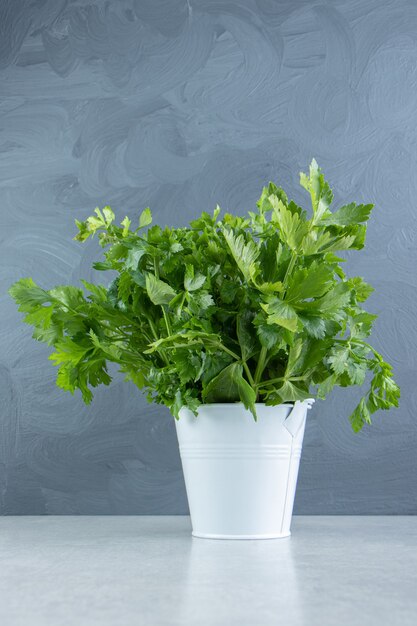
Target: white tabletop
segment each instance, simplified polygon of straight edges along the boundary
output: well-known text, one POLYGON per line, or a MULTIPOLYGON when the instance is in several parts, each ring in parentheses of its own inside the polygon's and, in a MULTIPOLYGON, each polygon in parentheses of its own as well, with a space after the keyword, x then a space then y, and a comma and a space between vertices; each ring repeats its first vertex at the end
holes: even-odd
POLYGON ((187 625, 206 626, 267 626, 271 625, 342 626, 406 626, 417 625, 417 517, 295 517, 292 538, 261 541, 217 541, 191 538, 188 517, 6 517, 0 518, 0 623, 5 626, 109 626, 187 625))

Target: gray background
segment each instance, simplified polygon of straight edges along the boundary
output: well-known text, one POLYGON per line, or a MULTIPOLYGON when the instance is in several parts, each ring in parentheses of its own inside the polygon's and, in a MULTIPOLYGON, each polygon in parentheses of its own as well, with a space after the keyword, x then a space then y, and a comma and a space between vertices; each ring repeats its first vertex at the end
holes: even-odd
POLYGON ((404 394, 400 410, 375 416, 375 425, 354 436, 346 418, 358 398, 355 390, 341 390, 325 403, 317 403, 309 418, 296 503, 298 514, 417 513, 416 326, 414 316, 417 300, 415 199, 417 195, 417 2, 404 0, 274 1, 128 0, 117 2, 91 2, 0 0, 0 127, 1 237, 0 470, 0 514, 151 514, 185 513, 187 506, 173 423, 166 409, 148 405, 135 388, 117 379, 111 387, 99 390, 91 407, 54 387, 55 368, 47 361, 48 348, 33 341, 6 293, 9 283, 28 274, 45 287, 97 277, 90 264, 101 255, 94 242, 82 245, 72 240, 75 218, 84 219, 96 205, 111 204, 121 219, 127 213, 134 217, 148 204, 161 224, 181 225, 218 202, 225 210, 251 210, 266 180, 277 180, 299 201, 306 199, 298 185, 298 173, 315 156, 333 185, 337 200, 374 201, 376 206, 365 252, 351 255, 350 272, 362 275, 378 289, 369 302, 371 310, 380 314, 373 342, 392 362, 404 394))

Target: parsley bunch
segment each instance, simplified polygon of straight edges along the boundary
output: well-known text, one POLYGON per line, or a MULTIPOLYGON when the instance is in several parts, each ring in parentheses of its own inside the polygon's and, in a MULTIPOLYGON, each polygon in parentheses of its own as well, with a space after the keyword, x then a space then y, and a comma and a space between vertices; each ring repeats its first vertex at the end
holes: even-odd
POLYGON ((34 327, 34 338, 55 347, 50 358, 58 368, 57 385, 71 392, 80 389, 85 403, 92 401, 92 387, 112 382, 106 366, 109 361, 116 363, 128 380, 147 391, 148 401, 167 405, 176 418, 183 405, 195 412, 201 403, 241 401, 256 416, 256 402, 274 405, 313 397, 324 399, 334 386, 362 385, 370 372, 370 387, 350 417, 353 429, 358 432, 376 410, 398 406, 400 391, 392 377, 392 368, 367 341, 376 316, 361 308, 373 289, 361 277, 347 278, 341 266, 340 251, 363 248, 371 205, 350 203, 333 212, 329 209, 334 195, 314 159, 307 174, 301 174, 300 182, 310 195, 312 208, 310 216, 273 183, 264 188, 256 210, 241 218, 227 213, 221 219, 219 206, 211 216, 205 212, 186 228, 153 227, 150 209, 142 211, 138 227, 133 229, 127 216, 118 227, 111 207, 95 210, 95 215, 78 224, 78 240, 82 242, 97 233, 100 245, 105 249, 103 262, 93 264, 96 270, 117 272, 108 288, 82 281, 84 288, 63 285, 44 291, 30 278, 20 279, 9 291, 25 315, 24 321, 34 327))

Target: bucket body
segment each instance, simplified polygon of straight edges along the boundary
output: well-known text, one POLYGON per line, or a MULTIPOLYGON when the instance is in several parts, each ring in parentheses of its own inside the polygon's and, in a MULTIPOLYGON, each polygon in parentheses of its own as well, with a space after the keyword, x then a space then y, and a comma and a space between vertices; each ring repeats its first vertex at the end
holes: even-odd
POLYGON ((290 405, 266 406, 262 404, 256 404, 258 420, 254 421, 252 414, 240 403, 200 405, 197 417, 187 408, 180 409, 180 419, 175 422, 186 487, 194 536, 215 539, 269 539, 289 536, 294 499, 307 411, 315 400, 307 400, 290 405))

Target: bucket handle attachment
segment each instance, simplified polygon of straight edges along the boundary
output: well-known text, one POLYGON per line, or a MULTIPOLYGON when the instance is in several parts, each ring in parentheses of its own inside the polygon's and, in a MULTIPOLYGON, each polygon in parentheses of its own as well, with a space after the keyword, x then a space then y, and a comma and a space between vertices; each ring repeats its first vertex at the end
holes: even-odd
POLYGON ((305 405, 307 405, 307 410, 311 409, 313 404, 316 401, 313 399, 308 399, 304 401, 296 401, 290 413, 283 423, 288 432, 295 438, 303 425, 305 419, 306 413, 306 409, 305 405))

